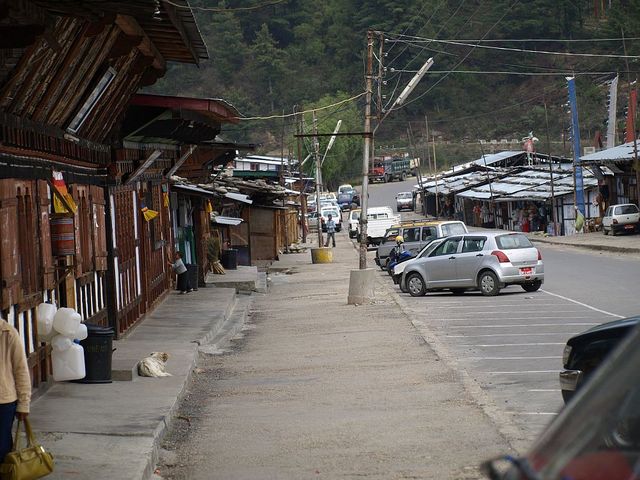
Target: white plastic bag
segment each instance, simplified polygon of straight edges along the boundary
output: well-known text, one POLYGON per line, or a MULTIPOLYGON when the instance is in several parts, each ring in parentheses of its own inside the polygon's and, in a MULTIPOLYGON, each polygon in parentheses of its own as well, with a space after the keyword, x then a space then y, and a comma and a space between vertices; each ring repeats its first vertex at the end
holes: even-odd
POLYGON ((78 380, 84 378, 86 374, 84 359, 84 351, 81 345, 72 343, 71 347, 64 351, 52 351, 53 377, 55 381, 61 381, 78 380))
POLYGON ((36 314, 37 318, 37 324, 38 334, 44 337, 50 334, 52 329, 54 317, 57 311, 57 307, 55 305, 47 303, 42 303, 38 305, 36 314))
POLYGON ((74 339, 81 341, 86 339, 88 337, 88 333, 87 326, 83 323, 82 322, 79 326, 77 331, 74 337, 74 339))
POLYGON ((69 349, 73 345, 73 341, 71 338, 58 334, 53 337, 51 341, 53 352, 63 352, 69 349))
POLYGON ((58 309, 54 317, 53 324, 53 328, 59 333, 70 338, 74 338, 75 335, 81 322, 81 316, 73 309, 65 307, 58 309))

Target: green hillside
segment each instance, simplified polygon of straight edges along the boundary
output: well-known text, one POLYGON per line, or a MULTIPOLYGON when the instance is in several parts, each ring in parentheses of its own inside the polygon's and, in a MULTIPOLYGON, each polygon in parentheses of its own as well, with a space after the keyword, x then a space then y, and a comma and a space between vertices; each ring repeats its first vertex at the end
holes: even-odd
MULTIPOLYGON (((464 144, 482 139, 520 139, 530 131, 546 142, 544 104, 547 103, 551 138, 561 146, 563 130, 569 127, 565 73, 576 72, 583 145, 590 145, 597 130, 606 131, 607 82, 619 71, 621 75, 618 104, 621 137, 624 129, 624 113, 627 102, 627 69, 621 37, 623 29, 629 55, 640 55, 640 0, 605 0, 536 0, 520 1, 416 0, 408 3, 389 0, 270 0, 191 0, 212 59, 199 67, 174 65, 153 90, 175 94, 225 98, 235 105, 245 117, 269 116, 331 104, 364 91, 364 58, 368 28, 384 32, 383 57, 374 61, 376 71, 381 61, 384 74, 379 109, 389 105, 429 56, 436 62, 409 98, 404 107, 387 118, 376 135, 376 145, 409 145, 409 128, 416 152, 424 141, 426 116, 440 143, 464 144), (569 52, 575 55, 555 55, 539 52, 569 52), (610 56, 581 56, 585 53, 610 56), (244 10, 262 4, 266 7, 244 10)), ((259 143, 261 151, 279 151, 283 129, 285 142, 295 153, 292 118, 242 122, 224 132, 233 139, 259 143)), ((328 157, 326 179, 333 181, 357 172, 360 140, 342 137, 328 157)), ((318 113, 320 132, 331 132, 338 118, 344 120, 343 130, 362 131, 363 98, 318 113)), ((635 80, 639 67, 636 58, 629 59, 630 79, 635 80)), ((311 127, 311 115, 306 115, 306 129, 311 127)), ((455 155, 444 157, 449 163, 457 160, 455 155)), ((473 147, 461 147, 463 152, 473 151, 473 147)))

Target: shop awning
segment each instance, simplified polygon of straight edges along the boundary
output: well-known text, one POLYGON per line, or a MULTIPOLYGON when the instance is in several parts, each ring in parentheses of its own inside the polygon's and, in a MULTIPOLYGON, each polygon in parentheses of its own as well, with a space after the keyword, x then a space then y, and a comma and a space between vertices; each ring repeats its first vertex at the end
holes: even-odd
POLYGON ((198 187, 194 185, 178 184, 172 184, 171 187, 173 190, 177 190, 185 192, 202 196, 215 196, 216 194, 215 192, 198 187))
POLYGON ((230 192, 223 195, 227 198, 241 202, 249 204, 251 204, 254 202, 248 197, 250 196, 243 194, 230 192))
POLYGON ((212 218, 215 223, 225 225, 229 225, 236 226, 243 222, 242 218, 233 217, 217 216, 212 215, 212 218))

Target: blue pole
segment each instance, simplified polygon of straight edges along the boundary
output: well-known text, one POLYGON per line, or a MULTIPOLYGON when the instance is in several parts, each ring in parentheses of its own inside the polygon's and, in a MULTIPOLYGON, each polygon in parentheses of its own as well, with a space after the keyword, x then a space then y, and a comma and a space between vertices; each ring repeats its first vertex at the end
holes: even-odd
POLYGON ((576 195, 575 202, 577 207, 582 214, 585 215, 584 191, 582 167, 580 161, 580 136, 578 118, 577 100, 576 93, 575 78, 567 78, 569 95, 569 102, 571 110, 572 128, 573 154, 573 158, 575 169, 575 187, 576 195))

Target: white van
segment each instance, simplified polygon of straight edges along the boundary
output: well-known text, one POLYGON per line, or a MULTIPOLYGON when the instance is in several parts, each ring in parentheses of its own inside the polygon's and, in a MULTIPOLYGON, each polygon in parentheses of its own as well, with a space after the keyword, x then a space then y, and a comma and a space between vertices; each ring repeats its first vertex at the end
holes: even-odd
POLYGON ((396 215, 391 207, 387 206, 381 207, 372 207, 367 209, 367 246, 372 244, 376 245, 380 244, 385 235, 386 230, 400 222, 400 215, 396 215))

